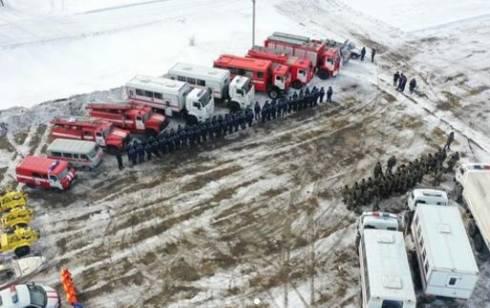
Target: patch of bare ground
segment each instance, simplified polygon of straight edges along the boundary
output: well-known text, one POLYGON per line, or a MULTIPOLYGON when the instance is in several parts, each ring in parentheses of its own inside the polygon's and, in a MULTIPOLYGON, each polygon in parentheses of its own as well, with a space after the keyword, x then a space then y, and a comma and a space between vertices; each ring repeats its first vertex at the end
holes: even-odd
POLYGON ((212 181, 216 181, 233 173, 237 172, 243 168, 237 165, 232 165, 232 166, 210 171, 204 174, 197 175, 191 182, 183 186, 181 190, 185 192, 194 191, 199 189, 203 187, 212 181))
POLYGON ((438 109, 445 111, 451 110, 452 111, 456 113, 457 113, 458 109, 461 108, 461 98, 447 91, 442 91, 441 93, 447 98, 445 99, 447 100, 438 102, 437 105, 438 109))
POLYGON ((14 140, 17 144, 22 145, 27 137, 28 136, 29 128, 26 128, 27 130, 20 131, 14 134, 14 140))
POLYGON ((30 150, 29 151, 30 154, 33 154, 36 149, 39 145, 43 135, 46 133, 47 125, 43 124, 40 124, 36 129, 35 133, 34 134, 31 138, 28 145, 30 150))
POLYGON ((11 144, 6 135, 2 136, 0 136, 0 149, 5 150, 9 152, 15 152, 15 149, 11 144))

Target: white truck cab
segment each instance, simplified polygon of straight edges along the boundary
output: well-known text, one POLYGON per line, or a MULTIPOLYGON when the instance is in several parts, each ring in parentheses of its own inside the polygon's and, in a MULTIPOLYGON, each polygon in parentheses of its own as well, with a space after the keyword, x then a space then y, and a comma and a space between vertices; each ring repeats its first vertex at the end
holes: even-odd
POLYGON ((422 188, 412 190, 410 193, 407 200, 407 205, 410 211, 414 211, 418 204, 424 204, 435 205, 448 206, 448 200, 447 193, 444 191, 434 189, 422 188))
POLYGON ((233 110, 246 109, 244 108, 250 107, 253 103, 255 95, 255 88, 249 77, 241 76, 237 75, 232 80, 229 87, 230 107, 233 110))
POLYGON ((48 286, 32 283, 24 284, 14 285, 0 291, 0 307, 13 308, 60 308, 60 299, 56 290, 48 286))
POLYGON ((204 89, 193 88, 189 93, 185 99, 185 108, 188 116, 193 117, 198 121, 196 122, 202 122, 208 119, 213 115, 214 111, 214 100, 210 88, 202 88, 204 89))
POLYGON ((401 229, 400 224, 400 220, 399 216, 391 213, 383 212, 363 212, 359 218, 358 227, 358 232, 361 233, 365 229, 372 229, 385 230, 398 231, 401 229))

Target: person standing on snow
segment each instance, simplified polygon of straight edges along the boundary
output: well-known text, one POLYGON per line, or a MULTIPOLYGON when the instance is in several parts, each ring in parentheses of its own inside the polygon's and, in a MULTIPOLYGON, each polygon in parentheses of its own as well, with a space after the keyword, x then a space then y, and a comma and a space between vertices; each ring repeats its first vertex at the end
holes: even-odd
POLYGON ((328 103, 332 103, 332 100, 333 90, 331 86, 330 85, 327 91, 327 101, 328 103))
POLYGON ((371 53, 371 62, 374 63, 374 59, 376 54, 376 49, 372 48, 371 53))
POLYGON ((257 100, 254 107, 255 119, 257 122, 260 118, 261 111, 261 107, 258 101, 257 100))
POLYGON ((366 55, 366 49, 364 46, 361 50, 361 61, 364 61, 365 53, 366 55))
POLYGON ((400 74, 398 71, 394 74, 393 79, 393 86, 397 86, 398 84, 398 82, 400 78, 400 74))
POLYGON ((414 78, 412 78, 409 84, 409 89, 411 94, 413 93, 415 88, 416 88, 417 82, 416 84, 416 79, 414 78))

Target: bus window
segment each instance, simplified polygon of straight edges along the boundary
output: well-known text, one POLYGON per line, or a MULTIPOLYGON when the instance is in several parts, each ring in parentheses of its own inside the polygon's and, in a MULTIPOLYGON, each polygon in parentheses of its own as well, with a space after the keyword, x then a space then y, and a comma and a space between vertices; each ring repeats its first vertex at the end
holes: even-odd
POLYGON ((136 89, 136 95, 140 96, 144 96, 144 91, 139 89, 136 89))
POLYGON ((155 98, 161 100, 162 98, 162 94, 160 93, 156 93, 155 91, 154 96, 155 98))
POLYGON ((82 154, 80 155, 81 159, 85 160, 89 160, 88 156, 84 154, 82 154))
POLYGON ((63 153, 63 157, 68 158, 72 158, 72 154, 70 153, 63 153))
POLYGON ((179 81, 186 82, 186 78, 182 76, 178 76, 177 79, 179 81))
POLYGON ((150 98, 153 98, 153 92, 149 91, 144 91, 145 94, 143 95, 150 98))

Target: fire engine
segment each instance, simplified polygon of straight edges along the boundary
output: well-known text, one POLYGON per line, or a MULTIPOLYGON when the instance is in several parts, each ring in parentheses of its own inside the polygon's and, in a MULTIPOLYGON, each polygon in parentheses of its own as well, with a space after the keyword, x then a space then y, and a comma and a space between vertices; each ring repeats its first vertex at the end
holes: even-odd
POLYGON ((274 98, 278 97, 289 89, 291 78, 288 67, 284 65, 274 63, 269 60, 258 59, 242 57, 230 55, 221 55, 214 63, 214 67, 228 69, 233 77, 239 75, 249 77, 252 81, 255 87, 256 91, 267 92, 270 98, 274 98))
POLYGON ((27 156, 16 166, 16 178, 19 183, 24 183, 28 186, 46 188, 53 188, 61 190, 66 190, 70 187, 76 175, 76 170, 70 167, 68 161, 50 159, 45 157, 33 156, 27 156))
POLYGON ((27 197, 25 193, 20 191, 7 191, 6 193, 1 196, 0 197, 0 212, 6 212, 19 207, 23 207, 26 206, 27 202, 27 197))
POLYGON ((57 138, 72 139, 95 141, 99 145, 106 148, 110 152, 121 151, 126 145, 129 142, 130 136, 128 131, 115 127, 111 122, 103 120, 87 120, 63 119, 55 118, 50 123, 54 125, 51 131, 51 137, 57 138))
POLYGON ((328 47, 324 41, 314 40, 307 37, 277 32, 274 32, 273 35, 268 37, 264 43, 264 46, 286 54, 303 58, 309 59, 317 69, 317 75, 322 79, 326 79, 332 76, 336 76, 340 70, 341 60, 340 50, 337 48, 328 47))
POLYGON ((24 228, 16 228, 13 232, 9 233, 0 233, 0 253, 6 253, 10 251, 14 251, 15 255, 20 258, 29 254, 33 243, 38 240, 39 236, 38 232, 29 227, 24 228))
POLYGON ((294 89, 299 89, 305 85, 313 78, 314 74, 314 69, 312 64, 310 60, 293 56, 289 56, 284 53, 279 53, 272 49, 258 46, 254 46, 253 48, 249 50, 246 57, 260 59, 269 60, 275 63, 284 65, 288 66, 291 77, 291 84, 294 89))
POLYGON ((128 130, 132 133, 145 133, 151 135, 156 135, 168 125, 168 119, 163 115, 151 112, 153 108, 132 102, 131 102, 122 104, 116 103, 106 103, 90 104, 86 107, 89 111, 90 116, 96 118, 109 121, 117 127, 128 130))

